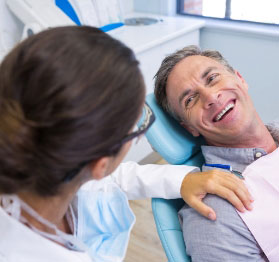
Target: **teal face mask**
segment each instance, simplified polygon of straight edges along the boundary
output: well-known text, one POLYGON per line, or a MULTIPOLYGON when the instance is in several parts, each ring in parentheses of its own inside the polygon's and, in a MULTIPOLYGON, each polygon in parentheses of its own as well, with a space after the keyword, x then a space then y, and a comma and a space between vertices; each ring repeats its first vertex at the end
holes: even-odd
POLYGON ((135 217, 130 207, 126 196, 115 183, 104 184, 104 185, 96 191, 81 189, 78 193, 78 207, 77 236, 81 241, 87 245, 89 254, 95 261, 102 262, 120 262, 124 260, 131 230, 135 222, 135 217))

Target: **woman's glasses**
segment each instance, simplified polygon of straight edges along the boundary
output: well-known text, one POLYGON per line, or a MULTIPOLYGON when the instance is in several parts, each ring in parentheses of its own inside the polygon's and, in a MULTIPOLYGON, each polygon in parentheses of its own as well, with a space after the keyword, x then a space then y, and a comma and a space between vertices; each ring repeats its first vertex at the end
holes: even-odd
MULTIPOLYGON (((111 147, 109 150, 110 153, 113 154, 119 150, 125 143, 135 138, 137 138, 143 135, 150 127, 154 122, 155 120, 155 116, 151 108, 145 103, 143 109, 143 113, 141 119, 140 119, 136 130, 131 133, 126 135, 121 141, 111 147)), ((82 163, 78 166, 78 167, 68 172, 64 178, 63 177, 63 182, 66 182, 71 180, 79 173, 81 169, 89 163, 92 161, 87 161, 82 163)))
POLYGON ((145 103, 143 109, 143 114, 137 126, 137 129, 131 133, 127 135, 122 139, 118 145, 119 146, 120 146, 129 141, 135 138, 139 137, 145 133, 155 121, 155 116, 151 108, 145 103))

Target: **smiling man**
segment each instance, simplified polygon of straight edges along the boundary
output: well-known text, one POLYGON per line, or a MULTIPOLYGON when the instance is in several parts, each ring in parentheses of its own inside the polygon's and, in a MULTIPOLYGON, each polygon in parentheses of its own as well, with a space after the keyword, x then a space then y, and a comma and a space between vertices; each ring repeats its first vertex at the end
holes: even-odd
MULTIPOLYGON (((206 163, 203 167, 203 171, 210 169, 217 165, 223 165, 230 166, 234 174, 240 175, 248 165, 263 156, 275 150, 279 131, 276 125, 265 126, 256 111, 248 92, 248 85, 239 72, 232 68, 218 51, 201 51, 197 46, 189 46, 170 55, 164 59, 156 75, 155 90, 155 95, 158 102, 164 109, 180 122, 180 124, 194 136, 203 135, 207 144, 201 147, 206 163)), ((182 226, 187 253, 192 257, 192 261, 213 262, 224 261, 265 261, 266 257, 250 232, 232 205, 225 200, 213 195, 207 195, 203 201, 215 210, 217 215, 217 221, 211 221, 201 216, 193 209, 186 205, 180 210, 179 214, 182 220, 182 226)))

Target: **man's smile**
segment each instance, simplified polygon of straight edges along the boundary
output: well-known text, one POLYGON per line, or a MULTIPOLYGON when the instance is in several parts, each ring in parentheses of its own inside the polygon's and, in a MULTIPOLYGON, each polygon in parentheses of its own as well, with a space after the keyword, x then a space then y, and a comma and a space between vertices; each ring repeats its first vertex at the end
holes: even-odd
POLYGON ((233 101, 229 101, 229 103, 224 107, 222 108, 224 109, 219 110, 215 116, 214 115, 213 122, 218 122, 222 120, 232 111, 235 106, 235 104, 236 100, 231 100, 233 101))

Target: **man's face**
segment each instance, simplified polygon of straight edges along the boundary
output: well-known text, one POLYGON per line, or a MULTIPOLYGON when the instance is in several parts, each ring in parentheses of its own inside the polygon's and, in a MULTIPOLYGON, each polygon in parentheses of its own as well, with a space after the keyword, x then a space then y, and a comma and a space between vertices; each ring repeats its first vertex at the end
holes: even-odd
POLYGON ((218 146, 227 145, 236 138, 250 130, 255 116, 255 110, 249 95, 248 94, 248 87, 245 81, 238 72, 233 73, 228 71, 226 67, 211 58, 197 55, 188 57, 179 62, 173 69, 168 78, 166 89, 167 96, 169 104, 182 120, 182 125, 195 136, 203 135, 209 144, 218 146))

